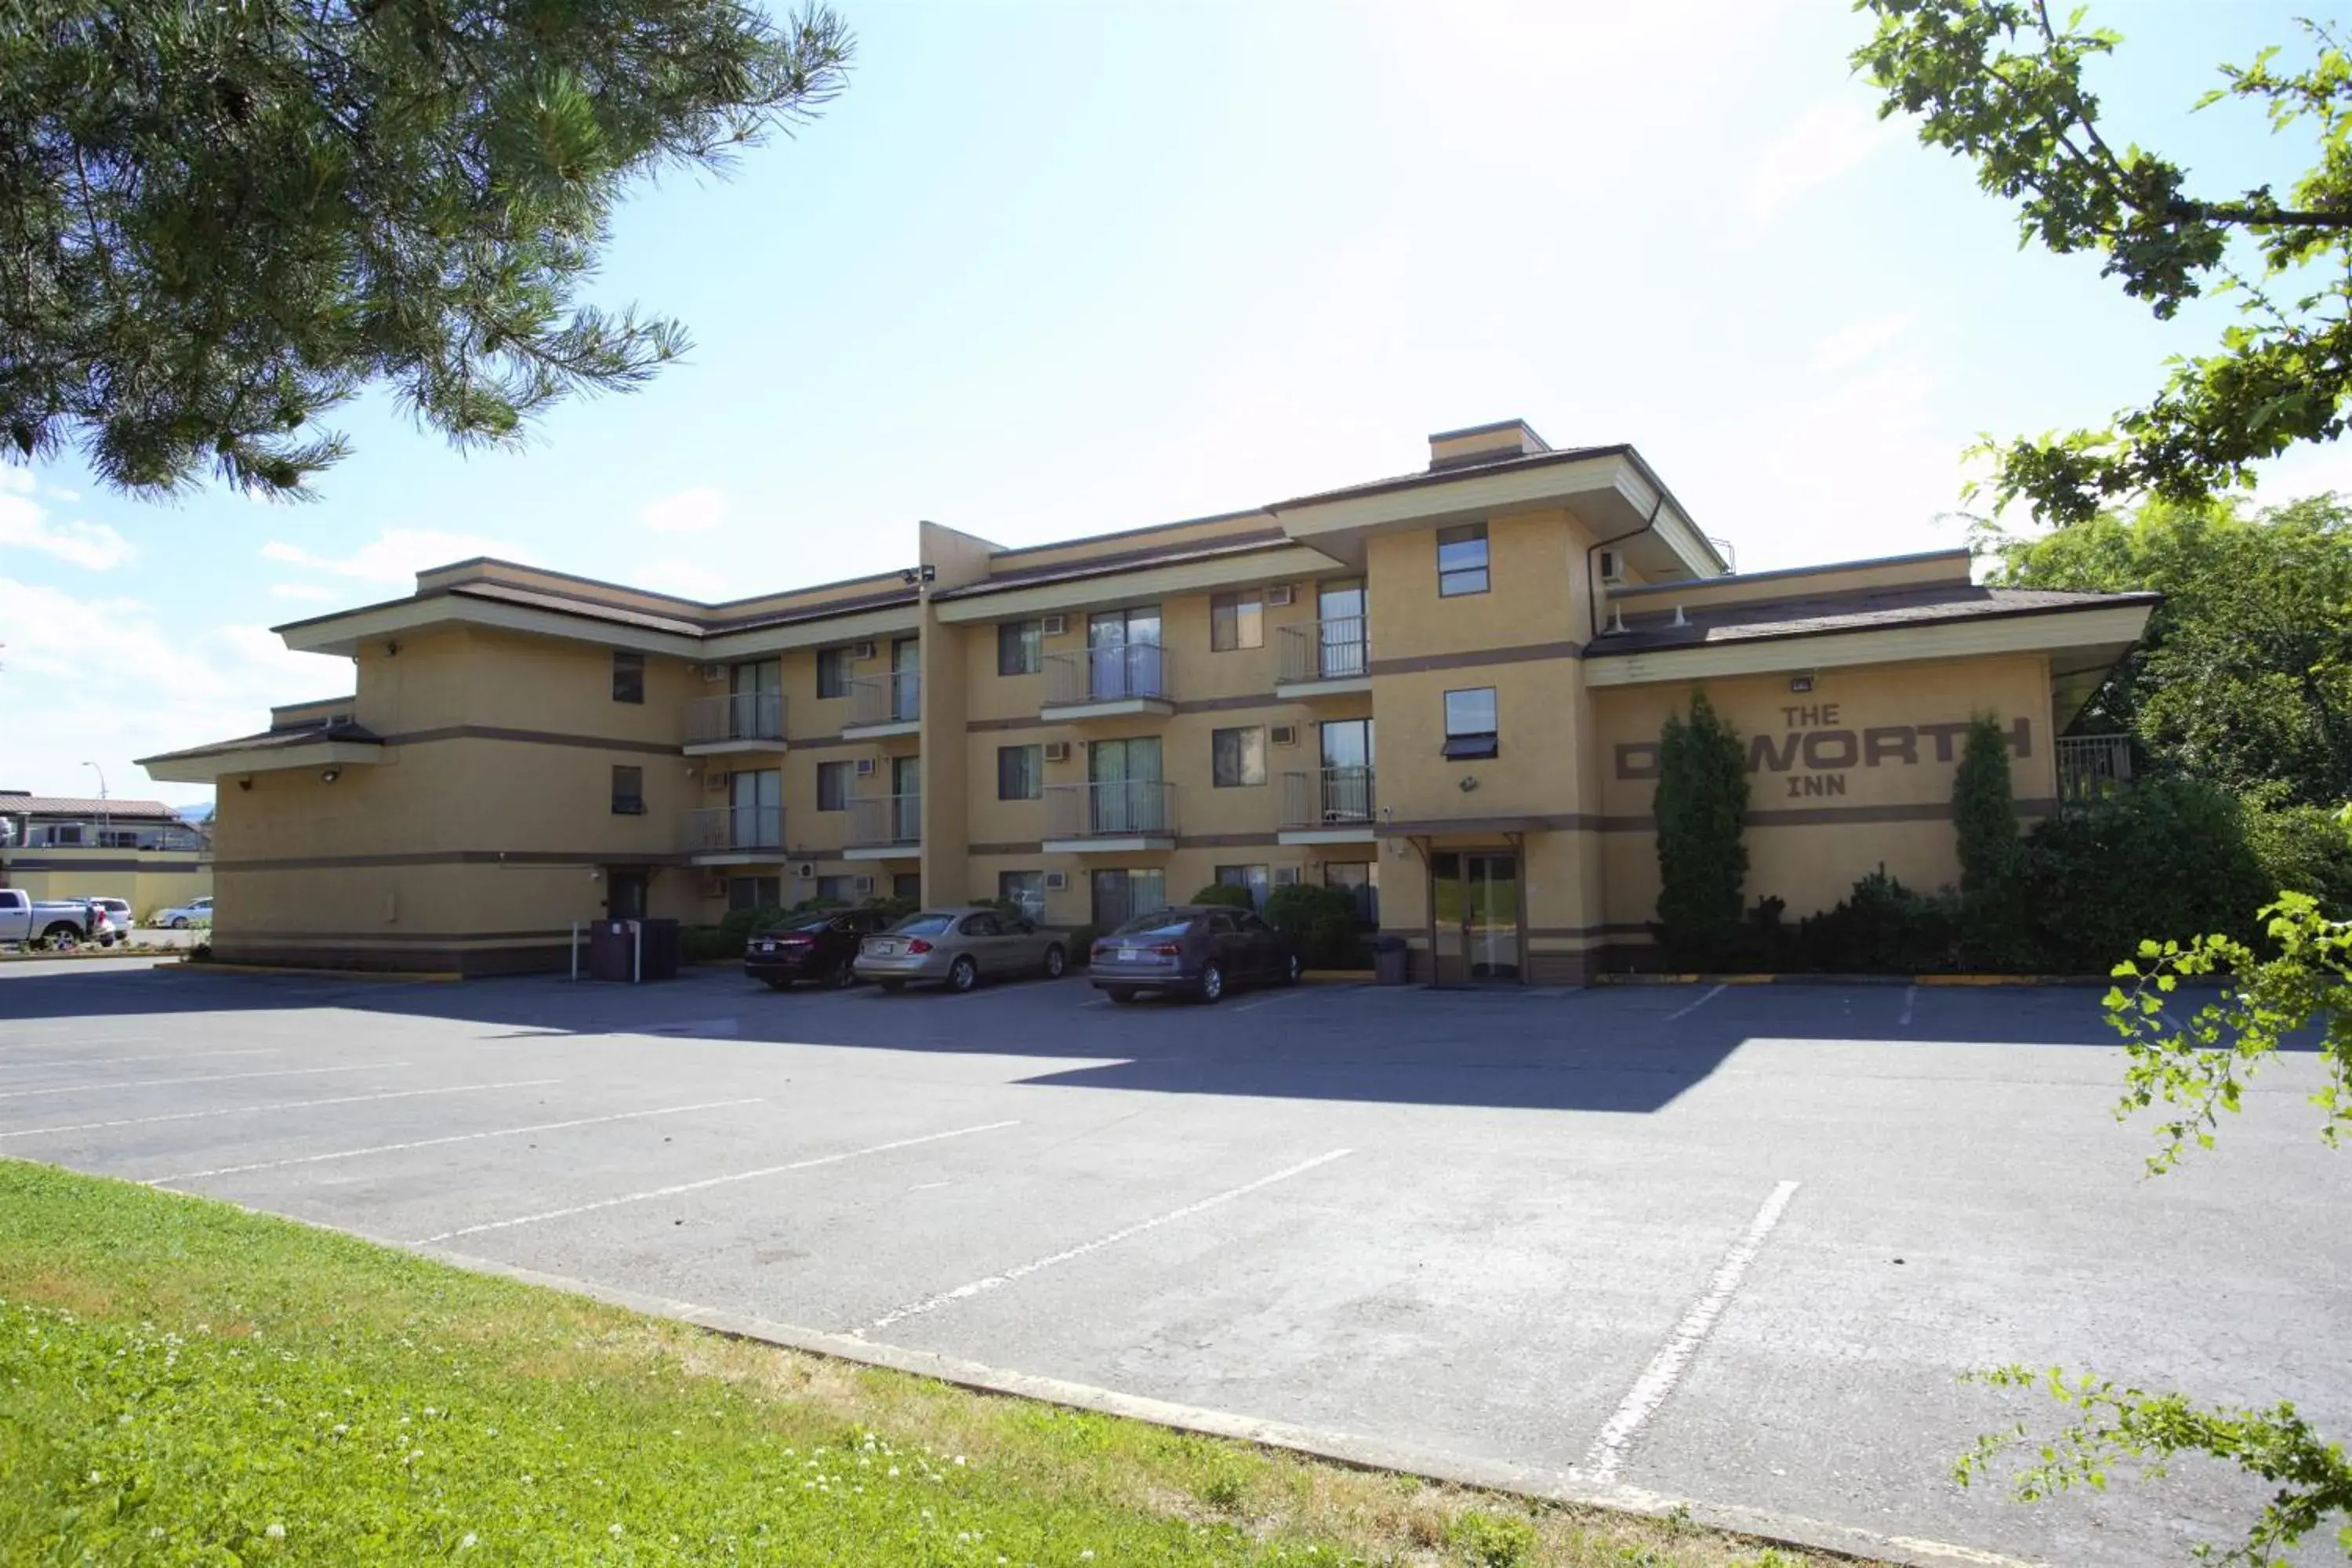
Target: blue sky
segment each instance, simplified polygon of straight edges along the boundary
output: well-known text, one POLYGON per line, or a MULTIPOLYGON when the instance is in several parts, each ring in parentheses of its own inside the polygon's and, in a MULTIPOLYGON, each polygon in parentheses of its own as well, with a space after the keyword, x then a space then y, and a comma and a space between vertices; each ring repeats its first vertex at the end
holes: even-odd
MULTIPOLYGON (((1420 466, 1426 432, 1518 415, 1556 445, 1632 440, 1747 570, 1957 544, 1960 450, 1975 437, 2094 422, 2153 388, 2166 357, 2210 346, 2215 311, 2161 325, 2097 277, 2097 260, 2018 250, 2012 216, 1957 163, 1874 121, 1874 98, 1843 64, 1866 26, 1842 4, 1781 0, 1682 5, 911 5, 839 0, 861 43, 852 88, 821 121, 747 156, 729 180, 671 177, 625 209, 594 296, 682 317, 698 348, 643 394, 569 404, 521 451, 461 457, 370 400, 340 419, 358 447, 310 506, 269 506, 218 490, 164 506, 102 494, 75 462, 0 471, 0 786, 88 794, 99 763, 114 795, 199 800, 205 791, 151 784, 131 758, 260 728, 268 704, 348 690, 347 664, 283 650, 268 626, 404 592, 415 569, 480 552, 713 598, 903 565, 922 517, 1015 545, 1233 509, 1420 466)), ((2186 112, 2220 62, 2289 38, 2296 5, 2178 3, 2095 6, 2128 41, 2101 83, 2111 133, 2163 148, 2219 185, 2282 178, 2305 160, 2243 108, 2186 112)), ((2352 453, 2321 449, 2284 461, 2263 487, 2276 497, 2352 484, 2352 453)))

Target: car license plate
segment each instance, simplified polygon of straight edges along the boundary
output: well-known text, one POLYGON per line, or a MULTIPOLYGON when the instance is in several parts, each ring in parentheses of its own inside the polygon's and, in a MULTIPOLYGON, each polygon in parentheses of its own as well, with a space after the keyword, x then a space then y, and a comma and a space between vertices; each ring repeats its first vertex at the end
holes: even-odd
POLYGON ((773 953, 776 950, 776 945, 773 942, 762 941, 758 945, 757 951, 762 953, 773 953))
POLYGON ((874 942, 874 951, 877 956, 896 956, 901 952, 901 944, 894 940, 874 942))

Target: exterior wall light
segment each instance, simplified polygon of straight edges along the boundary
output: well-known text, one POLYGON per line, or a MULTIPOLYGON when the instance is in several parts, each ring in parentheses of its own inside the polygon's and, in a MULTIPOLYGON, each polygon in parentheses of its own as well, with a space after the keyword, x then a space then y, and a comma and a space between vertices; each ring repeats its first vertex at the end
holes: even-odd
POLYGON ((341 777, 341 769, 333 767, 323 769, 320 776, 322 784, 332 784, 341 777))
POLYGON ((1789 681, 1789 689, 1793 693, 1809 693, 1813 690, 1815 679, 1813 672, 1809 671, 1800 674, 1791 676, 1789 681))

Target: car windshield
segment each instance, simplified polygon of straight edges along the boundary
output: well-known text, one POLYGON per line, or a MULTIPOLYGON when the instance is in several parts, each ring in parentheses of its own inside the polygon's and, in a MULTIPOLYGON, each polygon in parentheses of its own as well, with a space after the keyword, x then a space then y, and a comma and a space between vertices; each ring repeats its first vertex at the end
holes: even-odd
POLYGON ((1178 913, 1163 910, 1132 919, 1116 929, 1113 934, 1121 936, 1144 935, 1165 937, 1177 937, 1187 934, 1195 917, 1188 913, 1178 913))
POLYGON ((941 934, 949 931, 954 922, 954 917, 945 914, 918 914, 902 921, 891 928, 893 933, 913 935, 931 935, 941 934))

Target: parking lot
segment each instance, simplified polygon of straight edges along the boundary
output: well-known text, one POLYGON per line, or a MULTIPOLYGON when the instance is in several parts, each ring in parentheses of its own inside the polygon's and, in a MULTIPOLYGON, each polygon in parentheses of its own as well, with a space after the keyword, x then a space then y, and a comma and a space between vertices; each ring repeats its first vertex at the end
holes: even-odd
POLYGON ((1957 1381, 1972 1366, 2060 1363, 2220 1402, 2292 1400, 2326 1431, 2352 1430, 2350 1153, 2331 1155, 2316 1139, 2315 1059, 2293 1055, 2262 1078, 2217 1149, 2158 1182, 2143 1177, 2149 1127, 2113 1120, 2122 1064, 2090 990, 1796 986, 1453 994, 1319 985, 1237 994, 1220 1006, 1109 1007, 1081 981, 996 985, 966 996, 765 991, 724 970, 635 989, 537 978, 432 985, 151 972, 126 961, 0 967, 0 1154, 154 1183, 441 1252, 1066 1382, 1265 1420, 1590 1493, 1672 1497, 1904 1542, 2069 1564, 2181 1561, 2195 1540, 2235 1538, 2252 1490, 2210 1468, 2031 1510, 1951 1483, 1951 1463, 1977 1434, 2049 1409, 1957 1381))

